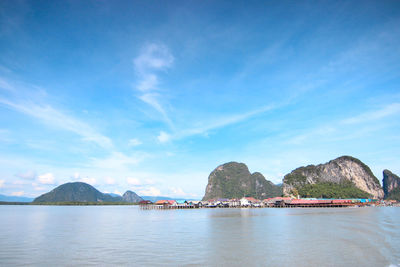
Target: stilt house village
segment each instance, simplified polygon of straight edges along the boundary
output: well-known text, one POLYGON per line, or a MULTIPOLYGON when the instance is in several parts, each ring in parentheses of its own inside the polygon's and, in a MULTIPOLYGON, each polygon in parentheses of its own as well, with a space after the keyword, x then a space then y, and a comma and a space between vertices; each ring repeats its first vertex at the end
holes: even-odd
POLYGON ((263 200, 259 200, 252 197, 244 197, 240 199, 211 199, 206 201, 166 200, 159 200, 154 203, 147 201, 141 201, 139 204, 142 209, 179 209, 202 208, 290 208, 301 207, 310 208, 349 207, 357 207, 383 205, 388 206, 397 203, 396 201, 379 201, 375 199, 321 199, 309 198, 297 199, 289 197, 280 197, 268 198, 263 200))
POLYGON ((396 175, 387 170, 383 170, 383 187, 367 165, 352 156, 343 156, 323 164, 300 167, 285 175, 282 184, 276 185, 269 181, 259 172, 251 173, 244 163, 231 162, 220 165, 210 173, 202 201, 166 200, 159 200, 154 203, 140 202, 142 209, 172 209, 195 208, 290 208, 324 208, 347 207, 382 206, 392 206, 399 205, 400 193, 400 178, 396 175))
POLYGON ((358 159, 347 156, 343 156, 327 163, 297 168, 290 173, 285 175, 281 184, 275 184, 268 180, 259 172, 251 173, 244 163, 230 162, 219 166, 210 173, 202 200, 187 200, 179 199, 175 200, 165 197, 141 197, 132 191, 128 190, 121 197, 101 192, 89 184, 78 182, 66 183, 34 199, 33 204, 41 205, 45 204, 76 205, 88 204, 105 205, 109 204, 132 205, 139 204, 142 209, 171 209, 204 208, 294 208, 300 207, 311 208, 357 207, 372 206, 397 206, 400 199, 400 178, 388 170, 383 170, 383 187, 367 166, 358 159))

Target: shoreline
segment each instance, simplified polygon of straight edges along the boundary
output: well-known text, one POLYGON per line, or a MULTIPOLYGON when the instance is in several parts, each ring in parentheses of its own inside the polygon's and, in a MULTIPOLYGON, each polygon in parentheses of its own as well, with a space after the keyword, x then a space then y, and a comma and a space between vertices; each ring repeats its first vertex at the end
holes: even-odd
POLYGON ((40 203, 28 202, 8 202, 0 201, 0 205, 15 205, 36 206, 135 206, 139 205, 138 203, 118 202, 53 202, 55 203, 47 202, 40 203))
POLYGON ((290 206, 259 206, 261 207, 249 206, 246 207, 242 206, 227 207, 217 206, 204 206, 200 207, 192 206, 172 206, 152 205, 154 204, 146 205, 141 205, 138 203, 118 203, 108 202, 104 203, 88 202, 76 202, 54 203, 42 203, 20 202, 0 202, 0 206, 139 206, 141 210, 166 210, 189 209, 252 209, 259 209, 268 208, 277 209, 314 208, 354 208, 377 207, 400 207, 400 204, 398 203, 390 205, 379 204, 371 205, 344 205, 326 206, 312 205, 290 206))

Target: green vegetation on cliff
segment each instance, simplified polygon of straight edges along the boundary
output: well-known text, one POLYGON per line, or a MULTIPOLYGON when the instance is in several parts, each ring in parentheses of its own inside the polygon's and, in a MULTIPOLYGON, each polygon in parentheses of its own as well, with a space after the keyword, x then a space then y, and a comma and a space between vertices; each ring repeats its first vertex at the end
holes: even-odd
POLYGON ((65 202, 37 202, 27 203, 30 205, 42 205, 61 206, 108 206, 113 205, 111 206, 120 205, 125 205, 123 206, 130 205, 138 205, 137 203, 123 202, 117 201, 119 202, 84 202, 72 201, 69 201, 65 202))
POLYGON ((358 159, 350 156, 342 156, 323 164, 311 165, 297 168, 283 178, 283 191, 285 195, 291 195, 294 189, 305 196, 314 197, 320 197, 323 195, 326 197, 340 197, 345 198, 356 197, 365 197, 367 193, 374 198, 383 198, 384 193, 378 180, 374 175, 369 167, 358 159))
POLYGON ((123 201, 133 203, 137 203, 141 201, 143 201, 143 199, 134 192, 129 190, 127 191, 123 194, 122 199, 123 201))
POLYGON ((383 172, 383 189, 385 194, 385 198, 388 199, 396 200, 400 201, 400 177, 390 171, 386 169, 383 172))
POLYGON ((249 196, 261 199, 278 196, 282 196, 282 187, 275 185, 271 182, 266 180, 262 174, 257 172, 251 174, 245 164, 234 162, 229 162, 218 167, 210 174, 208 183, 203 201, 204 200, 219 198, 240 198, 245 196, 249 196))
POLYGON ((395 200, 400 201, 400 188, 396 188, 394 189, 390 192, 386 198, 387 199, 391 200, 395 200))
POLYGON ((297 190, 299 195, 304 198, 306 197, 313 198, 337 198, 341 199, 350 198, 370 198, 371 195, 364 191, 358 188, 350 181, 340 183, 336 183, 326 182, 314 184, 307 184, 303 186, 297 190))
POLYGON ((300 173, 296 172, 292 172, 292 173, 285 175, 284 180, 285 183, 290 184, 302 184, 306 183, 306 176, 305 176, 300 173))
POLYGON ((80 182, 73 182, 64 184, 57 187, 51 191, 36 198, 33 202, 36 203, 44 202, 42 203, 57 202, 123 202, 122 197, 114 197, 108 194, 104 194, 102 193, 92 186, 88 184, 80 182))

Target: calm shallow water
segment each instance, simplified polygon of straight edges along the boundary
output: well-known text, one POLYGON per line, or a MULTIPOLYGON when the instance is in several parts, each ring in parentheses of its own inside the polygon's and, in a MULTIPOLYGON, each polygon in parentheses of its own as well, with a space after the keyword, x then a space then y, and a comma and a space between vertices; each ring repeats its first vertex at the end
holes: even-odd
POLYGON ((400 208, 294 209, 205 209, 183 210, 142 210, 134 206, 0 206, 0 266, 6 266, 109 265, 152 266, 373 266, 400 265, 400 208))

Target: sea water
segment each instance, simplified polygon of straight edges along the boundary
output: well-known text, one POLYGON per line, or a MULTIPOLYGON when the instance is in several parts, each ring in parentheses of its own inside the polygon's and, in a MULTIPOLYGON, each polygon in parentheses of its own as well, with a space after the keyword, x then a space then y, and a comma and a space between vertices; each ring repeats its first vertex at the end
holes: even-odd
POLYGON ((136 206, 0 206, 0 266, 74 266, 78 265, 109 266, 391 266, 400 266, 400 208, 390 207, 343 208, 251 209, 195 209, 173 210, 142 210, 136 206))

